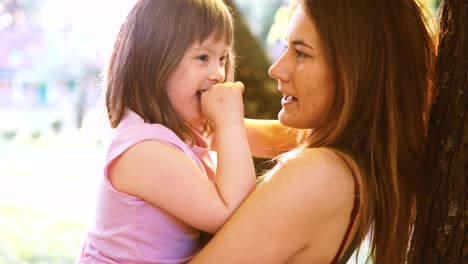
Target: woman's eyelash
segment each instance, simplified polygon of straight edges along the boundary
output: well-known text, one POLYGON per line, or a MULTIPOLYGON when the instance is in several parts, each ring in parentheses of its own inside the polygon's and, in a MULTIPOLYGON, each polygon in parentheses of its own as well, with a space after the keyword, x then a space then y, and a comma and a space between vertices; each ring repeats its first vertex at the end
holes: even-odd
POLYGON ((298 57, 302 57, 301 58, 306 56, 305 53, 301 52, 301 51, 296 49, 296 53, 298 57))
MULTIPOLYGON (((303 58, 307 56, 306 54, 298 49, 295 49, 295 51, 296 55, 300 58, 303 58)), ((286 51, 289 48, 288 45, 284 44, 283 47, 286 51)))

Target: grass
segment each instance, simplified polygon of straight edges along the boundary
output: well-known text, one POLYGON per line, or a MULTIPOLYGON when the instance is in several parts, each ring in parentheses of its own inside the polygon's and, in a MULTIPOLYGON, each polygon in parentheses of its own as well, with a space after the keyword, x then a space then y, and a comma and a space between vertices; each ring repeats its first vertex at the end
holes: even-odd
POLYGON ((13 140, 0 140, 0 264, 53 264, 72 263, 80 250, 81 242, 86 234, 88 223, 94 213, 95 196, 105 155, 106 145, 102 140, 87 138, 78 133, 42 136, 35 139, 31 137, 18 137, 13 140))
POLYGON ((87 221, 83 219, 62 217, 57 216, 47 211, 8 205, 2 205, 0 208, 1 224, 0 231, 0 263, 29 263, 33 264, 48 263, 52 264, 73 263, 74 259, 77 254, 87 226, 87 221))

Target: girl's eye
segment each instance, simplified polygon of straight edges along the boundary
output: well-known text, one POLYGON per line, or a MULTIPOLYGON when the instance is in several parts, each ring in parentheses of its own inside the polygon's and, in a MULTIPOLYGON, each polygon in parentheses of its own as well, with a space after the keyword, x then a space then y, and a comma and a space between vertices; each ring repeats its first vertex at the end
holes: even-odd
POLYGON ((208 61, 208 55, 201 55, 197 57, 199 60, 204 61, 206 61, 204 62, 208 61))
POLYGON ((222 58, 221 56, 219 60, 222 61, 226 61, 227 57, 228 56, 222 56, 222 58))

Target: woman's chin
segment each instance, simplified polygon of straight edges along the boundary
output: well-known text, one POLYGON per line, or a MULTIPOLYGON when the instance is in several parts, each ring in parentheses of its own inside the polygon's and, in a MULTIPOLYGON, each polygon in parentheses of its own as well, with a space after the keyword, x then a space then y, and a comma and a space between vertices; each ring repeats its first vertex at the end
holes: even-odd
POLYGON ((293 127, 290 121, 291 121, 287 116, 287 115, 284 111, 284 109, 282 109, 278 114, 278 119, 281 124, 288 127, 293 127))
POLYGON ((301 117, 299 116, 295 116, 285 113, 284 110, 281 110, 278 115, 278 119, 280 123, 284 126, 291 128, 300 129, 310 129, 311 127, 309 123, 297 117, 301 117))

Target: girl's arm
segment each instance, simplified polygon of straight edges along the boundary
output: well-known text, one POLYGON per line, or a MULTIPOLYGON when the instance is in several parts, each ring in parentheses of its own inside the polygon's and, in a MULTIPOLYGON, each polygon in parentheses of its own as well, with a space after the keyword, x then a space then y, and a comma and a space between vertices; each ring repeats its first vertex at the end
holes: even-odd
MULTIPOLYGON (((307 149, 302 151, 295 158, 288 160, 280 167, 272 171, 271 177, 266 179, 249 197, 239 208, 214 237, 190 263, 201 263, 205 264, 218 263, 292 263, 330 263, 337 251, 348 225, 354 198, 354 186, 352 176, 334 153, 325 149, 307 149)), ((354 237, 355 227, 350 235, 354 237)))
POLYGON ((148 140, 137 144, 126 151, 123 155, 113 162, 109 170, 109 177, 112 184, 118 191, 139 197, 175 216, 182 221, 198 229, 214 234, 255 187, 255 172, 248 145, 243 120, 242 94, 243 86, 239 84, 227 84, 224 90, 211 88, 202 95, 203 110, 208 118, 212 119, 216 126, 215 135, 218 140, 218 166, 215 185, 201 171, 193 161, 181 151, 160 142, 148 140))

